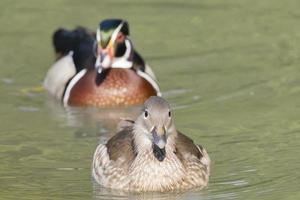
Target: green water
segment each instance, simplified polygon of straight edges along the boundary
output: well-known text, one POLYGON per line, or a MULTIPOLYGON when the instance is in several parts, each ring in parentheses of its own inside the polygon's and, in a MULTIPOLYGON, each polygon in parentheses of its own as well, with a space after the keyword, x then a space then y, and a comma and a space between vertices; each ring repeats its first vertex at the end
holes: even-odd
POLYGON ((29 0, 25 1, 9 0, 0 0, 0 7, 0 153, 0 199, 132 199, 271 199, 300 199, 300 158, 300 27, 300 2, 296 0, 207 0, 181 1, 137 0, 128 2, 120 0, 68 1, 57 0, 47 1, 29 0), (132 38, 135 46, 153 68, 157 76, 165 98, 172 104, 177 128, 207 148, 212 160, 212 172, 209 187, 201 191, 196 189, 185 193, 146 194, 136 195, 107 190, 93 184, 90 175, 90 166, 93 152, 98 142, 103 142, 112 135, 119 117, 134 116, 139 108, 103 110, 72 108, 65 109, 42 93, 30 89, 41 84, 44 76, 54 57, 50 39, 53 30, 60 26, 71 28, 77 25, 84 25, 94 30, 101 18, 118 17, 125 18, 130 22, 132 38))

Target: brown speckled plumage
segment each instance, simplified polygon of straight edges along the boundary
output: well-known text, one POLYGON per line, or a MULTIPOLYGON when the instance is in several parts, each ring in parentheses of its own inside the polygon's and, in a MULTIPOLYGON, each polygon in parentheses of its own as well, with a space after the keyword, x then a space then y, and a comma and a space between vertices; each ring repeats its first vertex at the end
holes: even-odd
POLYGON ((208 155, 204 148, 196 144, 188 137, 176 130, 174 124, 168 114, 168 105, 164 103, 160 97, 151 97, 154 101, 145 105, 145 111, 139 116, 137 120, 130 125, 130 123, 108 141, 106 145, 100 144, 95 151, 92 167, 92 175, 97 182, 106 187, 117 189, 136 191, 164 191, 188 189, 196 187, 202 188, 208 184, 210 169, 210 160, 208 155), (162 125, 166 127, 166 144, 161 146, 165 151, 164 159, 160 159, 154 155, 154 150, 153 145, 159 144, 152 138, 153 128, 148 129, 148 125, 158 127, 162 125), (151 115, 160 118, 152 120, 151 115), (145 114, 146 110, 149 113, 145 114))

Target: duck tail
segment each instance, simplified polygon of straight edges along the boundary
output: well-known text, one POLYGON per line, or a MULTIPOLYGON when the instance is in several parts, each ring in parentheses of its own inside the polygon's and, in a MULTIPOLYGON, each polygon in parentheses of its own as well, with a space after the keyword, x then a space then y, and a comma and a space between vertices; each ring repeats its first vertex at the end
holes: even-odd
POLYGON ((74 63, 76 67, 76 71, 78 72, 84 68, 88 68, 94 65, 95 60, 94 51, 95 33, 90 31, 84 27, 79 26, 72 30, 68 30, 64 28, 59 28, 55 30, 52 36, 52 41, 53 45, 56 55, 56 60, 60 59, 61 57, 65 56, 71 52, 73 52, 72 55, 74 63))
POLYGON ((72 34, 72 31, 67 30, 63 28, 59 28, 53 32, 52 41, 54 48, 56 54, 60 54, 62 56, 66 55, 71 51, 73 50, 74 46, 74 38, 72 34))

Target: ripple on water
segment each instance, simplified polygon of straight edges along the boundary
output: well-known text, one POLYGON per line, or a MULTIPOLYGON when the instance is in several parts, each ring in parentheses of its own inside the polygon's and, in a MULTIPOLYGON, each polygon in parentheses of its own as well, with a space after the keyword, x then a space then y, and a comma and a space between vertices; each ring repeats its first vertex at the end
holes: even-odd
POLYGON ((179 96, 183 95, 190 91, 190 89, 175 89, 171 90, 165 91, 163 93, 163 97, 166 98, 170 97, 179 96))

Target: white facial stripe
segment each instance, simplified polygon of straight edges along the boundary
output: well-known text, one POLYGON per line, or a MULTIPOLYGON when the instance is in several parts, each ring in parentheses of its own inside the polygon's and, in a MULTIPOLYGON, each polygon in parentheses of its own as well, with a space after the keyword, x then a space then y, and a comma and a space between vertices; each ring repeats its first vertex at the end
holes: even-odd
POLYGON ((96 34, 96 38, 97 42, 100 42, 101 40, 100 28, 97 28, 96 34))
POLYGON ((127 60, 130 56, 132 49, 132 45, 129 40, 130 39, 126 39, 125 42, 126 47, 126 51, 124 55, 124 56, 127 60))
MULTIPOLYGON (((120 23, 119 25, 112 34, 110 41, 113 43, 114 43, 117 37, 117 36, 121 29, 124 23, 125 22, 120 23)), ((97 42, 100 42, 101 40, 101 33, 100 28, 97 28, 96 33, 96 38, 97 42)))
POLYGON ((123 21, 121 24, 120 22, 120 25, 116 28, 111 37, 111 42, 114 43, 117 37, 117 36, 121 29, 124 23, 123 21))

